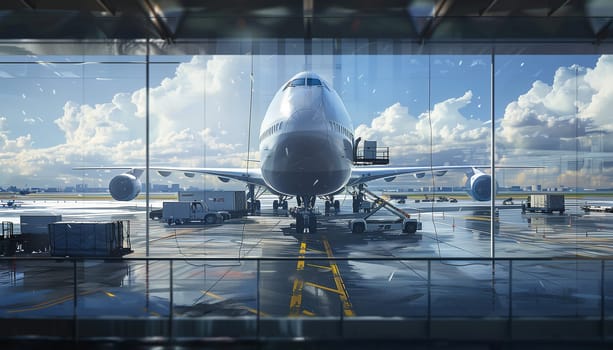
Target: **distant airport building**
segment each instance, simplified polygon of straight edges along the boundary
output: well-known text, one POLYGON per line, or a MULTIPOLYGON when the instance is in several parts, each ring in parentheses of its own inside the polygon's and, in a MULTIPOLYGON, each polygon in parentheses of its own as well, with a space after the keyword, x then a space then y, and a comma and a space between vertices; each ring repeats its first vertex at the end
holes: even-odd
POLYGON ((541 191, 542 189, 542 185, 538 184, 535 184, 534 186, 533 184, 529 190, 534 191, 541 191))

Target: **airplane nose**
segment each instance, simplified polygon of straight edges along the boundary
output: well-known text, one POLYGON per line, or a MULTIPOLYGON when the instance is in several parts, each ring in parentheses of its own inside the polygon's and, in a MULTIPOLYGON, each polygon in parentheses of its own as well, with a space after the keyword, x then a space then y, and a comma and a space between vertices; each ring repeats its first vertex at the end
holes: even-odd
POLYGON ((288 125, 292 131, 297 129, 302 130, 311 123, 314 122, 315 116, 316 111, 312 109, 301 109, 293 112, 290 116, 288 120, 288 125))

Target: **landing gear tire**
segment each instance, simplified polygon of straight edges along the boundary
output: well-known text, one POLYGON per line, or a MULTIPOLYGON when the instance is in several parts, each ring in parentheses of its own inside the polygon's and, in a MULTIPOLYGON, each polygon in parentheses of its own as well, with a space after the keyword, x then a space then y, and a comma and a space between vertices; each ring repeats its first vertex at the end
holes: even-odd
POLYGON ((286 199, 285 201, 283 201, 282 205, 282 209, 284 210, 288 210, 288 203, 286 199))
POLYGON ((359 222, 358 223, 354 223, 352 228, 352 232, 355 234, 361 234, 365 231, 365 227, 363 223, 359 222))
POLYGON ((317 233, 317 219, 315 215, 310 215, 309 218, 309 233, 313 233, 311 234, 317 233))
POLYGON ((333 204, 333 208, 334 206, 335 213, 339 213, 340 211, 340 202, 337 200, 335 200, 333 204))
POLYGON ((417 230, 417 223, 415 222, 406 222, 404 225, 403 232, 409 234, 414 234, 417 230))
POLYGON ((274 200, 273 203, 273 210, 278 210, 279 206, 279 202, 278 200, 274 200))
POLYGON ((330 214, 330 210, 331 206, 329 201, 325 201, 325 215, 329 215, 330 214))
POLYGON ((298 214, 297 216, 296 214, 296 233, 299 234, 303 234, 304 232, 304 218, 302 214, 298 214))

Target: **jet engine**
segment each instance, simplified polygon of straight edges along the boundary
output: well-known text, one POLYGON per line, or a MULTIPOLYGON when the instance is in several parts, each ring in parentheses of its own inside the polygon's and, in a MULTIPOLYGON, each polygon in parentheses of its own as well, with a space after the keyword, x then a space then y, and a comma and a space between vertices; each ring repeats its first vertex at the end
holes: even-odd
POLYGON ((470 176, 469 176, 466 183, 466 187, 468 188, 468 194, 474 199, 478 201, 489 201, 491 198, 491 176, 482 172, 477 172, 470 176))
POLYGON ((137 177, 133 175, 128 173, 124 173, 116 176, 110 181, 109 186, 109 191, 113 198, 118 201, 129 201, 133 199, 140 193, 141 189, 141 181, 137 177))

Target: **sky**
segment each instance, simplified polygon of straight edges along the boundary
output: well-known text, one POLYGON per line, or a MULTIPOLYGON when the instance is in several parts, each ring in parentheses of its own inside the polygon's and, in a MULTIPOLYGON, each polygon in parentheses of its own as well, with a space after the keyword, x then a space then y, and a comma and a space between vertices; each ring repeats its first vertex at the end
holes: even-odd
MULTIPOLYGON (((150 143, 151 165, 194 167, 242 167, 248 158, 257 160, 259 127, 270 101, 280 86, 295 73, 307 69, 318 72, 337 90, 354 122, 355 134, 390 148, 392 165, 463 164, 490 165, 491 105, 491 64, 489 56, 365 55, 317 56, 236 55, 232 56, 165 56, 150 65, 150 143)), ((72 171, 75 166, 143 165, 145 161, 146 67, 142 57, 81 57, 80 61, 70 57, 57 56, 20 63, 14 60, 0 64, 0 186, 37 187, 61 187, 83 183, 91 187, 106 187, 114 173, 95 171, 72 171)), ((606 82, 613 80, 613 56, 497 56, 494 63, 496 164, 502 166, 543 166, 539 169, 503 170, 502 185, 529 185, 540 183, 547 187, 612 187, 613 172, 609 169, 613 148, 608 136, 613 130, 613 119, 608 115, 613 106, 613 87, 606 82)), ((214 178, 196 176, 193 180, 176 174, 164 179, 154 174, 152 183, 179 183, 183 186, 217 187, 222 184, 214 178)), ((442 185, 461 185, 463 176, 448 175, 436 180, 442 185)), ((399 184, 418 187, 424 185, 411 177, 399 184)))

